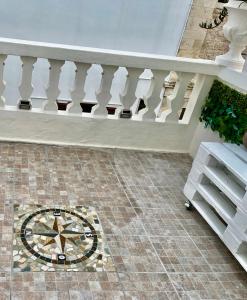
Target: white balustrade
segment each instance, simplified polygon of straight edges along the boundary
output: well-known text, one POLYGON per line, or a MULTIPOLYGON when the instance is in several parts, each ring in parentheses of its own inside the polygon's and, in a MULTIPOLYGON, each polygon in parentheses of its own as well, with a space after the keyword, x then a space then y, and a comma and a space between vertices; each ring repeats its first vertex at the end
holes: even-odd
POLYGON ((19 86, 19 90, 21 98, 20 102, 21 101, 23 101, 27 102, 25 105, 29 106, 30 109, 31 105, 31 95, 33 90, 32 81, 33 66, 34 64, 37 60, 37 58, 24 56, 21 56, 22 66, 22 76, 21 85, 19 86))
MULTIPOLYGON (((27 128, 32 128, 28 133, 28 140, 43 141, 57 141, 63 143, 84 144, 144 149, 167 150, 188 152, 192 138, 199 121, 201 107, 209 91, 214 79, 217 78, 246 93, 246 86, 247 74, 241 73, 219 65, 213 61, 118 51, 63 45, 0 38, 0 125, 1 131, 0 138, 5 134, 12 139, 17 140, 27 128), (16 111, 16 105, 6 106, 3 96, 5 87, 4 76, 4 62, 8 54, 19 56, 23 63, 22 76, 19 88, 21 100, 30 101, 32 90, 32 72, 37 58, 47 59, 50 64, 49 77, 46 93, 47 98, 43 110, 16 111), (119 67, 125 67, 128 72, 124 88, 120 96, 120 103, 122 112, 131 110, 140 94, 137 90, 140 76, 146 68, 152 70, 153 75, 148 92, 143 94, 146 107, 137 113, 133 112, 133 117, 129 121, 116 120, 119 116, 117 111, 114 117, 109 117, 107 107, 113 100, 110 92, 115 73, 119 67), (71 102, 67 107, 67 112, 58 113, 57 101, 60 93, 59 84, 62 67, 66 61, 75 62, 76 72, 71 93, 71 102), (103 69, 100 86, 96 96, 95 104, 91 113, 83 114, 80 104, 92 99, 86 99, 87 73, 92 64, 100 65, 103 69), (156 117, 162 97, 164 80, 171 70, 179 76, 174 89, 167 101, 168 109, 156 117), (188 101, 183 119, 179 121, 179 113, 184 103, 185 94, 189 83, 194 76, 195 80, 194 87, 188 101), (147 120, 152 122, 139 122, 147 120)), ((27 140, 25 132, 23 140, 27 140)))
POLYGON ((64 63, 64 61, 63 60, 59 60, 49 59, 50 66, 49 81, 47 91, 46 89, 47 95, 47 100, 44 106, 44 110, 51 111, 57 111, 57 104, 56 102, 60 92, 59 87, 59 81, 60 77, 61 69, 64 63))
POLYGON ((75 73, 75 77, 74 88, 71 94, 72 103, 68 105, 68 111, 71 113, 80 114, 82 113, 82 109, 80 105, 81 101, 84 99, 85 95, 84 87, 88 70, 91 66, 91 64, 75 62, 76 68, 75 73))
POLYGON ((4 80, 3 79, 3 74, 5 61, 7 57, 7 55, 4 55, 0 54, 0 107, 3 107, 5 104, 5 100, 3 96, 3 94, 5 87, 6 84, 4 80))
POLYGON ((178 113, 182 107, 182 106, 184 102, 184 98, 187 87, 191 79, 193 78, 194 74, 190 73, 177 72, 178 78, 172 95, 168 97, 167 101, 169 108, 169 110, 162 113, 162 118, 166 117, 165 118, 165 121, 176 122, 178 122, 179 118, 179 114, 178 113))
MULTIPOLYGON (((155 109, 161 100, 160 95, 163 85, 164 78, 170 71, 181 72, 181 74, 189 71, 194 74, 204 74, 212 76, 216 75, 219 71, 218 67, 214 62, 157 55, 88 48, 55 44, 0 38, 0 51, 1 55, 13 55, 20 56, 23 61, 23 72, 22 80, 19 87, 22 100, 30 101, 32 90, 32 67, 37 58, 43 58, 48 59, 50 66, 48 87, 46 91, 47 95, 47 99, 43 106, 43 112, 47 111, 57 113, 57 100, 60 93, 59 84, 61 69, 65 61, 71 61, 75 63, 77 69, 71 95, 71 102, 67 107, 68 114, 81 114, 81 110, 80 103, 85 100, 85 92, 84 90, 87 78, 87 71, 92 64, 97 64, 102 66, 103 72, 99 91, 96 94, 97 104, 92 108, 91 118, 97 117, 108 118, 107 106, 111 98, 110 90, 115 71, 120 67, 125 67, 128 73, 124 90, 120 96, 121 111, 127 110, 129 113, 131 108, 136 101, 136 92, 140 76, 145 69, 149 69, 154 70, 154 77, 148 93, 145 97, 146 109, 139 113, 143 120, 156 120, 155 109)), ((159 121, 166 121, 173 120, 177 114, 177 110, 181 103, 184 94, 182 90, 187 87, 180 86, 178 93, 172 104, 172 113, 166 120, 159 119, 159 121)), ((5 89, 2 82, 1 93, 5 89)), ((3 105, 3 98, 0 103, 3 105)))
MULTIPOLYGON (((48 86, 46 91, 47 99, 44 103, 42 112, 57 113, 58 108, 56 103, 60 93, 59 84, 62 67, 66 61, 71 61, 75 63, 76 71, 72 90, 70 93, 71 97, 71 101, 67 108, 67 114, 77 114, 83 116, 81 106, 81 102, 85 101, 85 88, 88 71, 92 64, 100 64, 103 70, 99 89, 96 93, 96 102, 92 109, 91 118, 99 117, 102 118, 108 118, 108 114, 107 107, 111 98, 111 88, 114 75, 119 67, 125 67, 128 73, 123 92, 119 95, 121 108, 116 111, 116 118, 124 112, 128 111, 130 118, 132 113, 137 113, 130 111, 137 100, 136 92, 141 75, 145 69, 152 69, 153 75, 148 92, 144 97, 146 108, 138 112, 134 120, 146 120, 163 122, 178 123, 179 119, 179 112, 183 106, 185 93, 189 82, 196 73, 198 78, 205 76, 213 77, 221 72, 221 68, 211 61, 191 59, 136 53, 71 46, 0 38, 0 93, 2 95, 5 87, 3 76, 3 64, 8 54, 20 56, 23 63, 22 77, 19 89, 22 100, 30 102, 32 91, 32 78, 33 66, 38 58, 47 58, 50 65, 48 86), (168 110, 164 111, 158 119, 156 116, 158 106, 163 99, 161 93, 163 89, 164 80, 172 70, 177 73, 178 79, 172 95, 167 98, 168 110)), ((202 90, 203 81, 192 92, 193 101, 189 101, 190 116, 185 119, 190 120, 198 94, 204 94, 210 87, 210 83, 202 90), (203 93, 197 93, 201 88, 203 93)), ((4 100, 1 95, 1 100, 0 105, 4 106, 4 100)), ((189 116, 187 110, 185 115, 189 116)))
MULTIPOLYGON (((213 82, 217 78, 246 93, 247 74, 241 73, 207 60, 173 57, 111 50, 88 48, 74 46, 0 38, 0 134, 0 138, 4 135, 14 140, 23 134, 22 140, 29 140, 66 142, 75 144, 106 145, 110 147, 120 147, 188 152, 193 135, 198 124, 202 105, 206 98, 213 82), (21 79, 19 89, 22 101, 31 102, 33 67, 35 68, 37 58, 47 59, 50 65, 49 76, 43 110, 33 109, 25 112, 17 109, 18 99, 12 99, 12 106, 6 105, 3 97, 5 88, 4 75, 4 65, 7 55, 19 56, 23 62, 21 79), (70 82, 72 90, 68 94, 67 112, 58 113, 57 101, 60 95, 60 74, 66 70, 63 66, 65 62, 73 62, 76 67, 74 81, 70 82), (107 108, 116 100, 111 94, 111 90, 114 86, 114 96, 117 80, 113 82, 114 76, 119 67, 125 67, 128 73, 126 79, 122 77, 119 92, 119 99, 115 116, 109 116, 107 108), (101 83, 95 98, 88 97, 88 85, 91 81, 89 70, 93 64, 102 67, 101 83), (159 105, 163 100, 164 80, 172 70, 178 77, 173 91, 162 106, 163 112, 159 111, 159 105), (194 86, 187 103, 183 119, 179 121, 179 114, 185 102, 185 95, 188 85, 194 77, 194 86), (153 72, 153 77, 148 83, 149 91, 139 90, 143 83, 141 75, 147 68, 153 72), (138 112, 132 110, 137 105, 138 97, 143 97, 146 107, 138 112), (91 113, 81 111, 81 103, 89 103, 93 106, 91 113), (131 120, 117 120, 121 117, 131 118, 131 120), (27 127, 31 129, 26 134, 27 127)), ((93 94, 91 89, 89 95, 93 94)))
POLYGON ((114 77, 114 73, 118 70, 118 66, 116 66, 102 65, 102 69, 103 69, 100 87, 96 94, 96 96, 98 103, 92 109, 92 114, 95 116, 107 116, 108 112, 106 107, 111 98, 110 89, 111 89, 112 81, 114 77))

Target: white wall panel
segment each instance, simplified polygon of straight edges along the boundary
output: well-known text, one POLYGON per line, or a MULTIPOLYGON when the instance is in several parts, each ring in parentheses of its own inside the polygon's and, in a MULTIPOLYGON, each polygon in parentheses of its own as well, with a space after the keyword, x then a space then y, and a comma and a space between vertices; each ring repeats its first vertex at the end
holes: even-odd
MULTIPOLYGON (((1 13, 0 24, 0 36, 21 39, 77 45, 100 48, 172 55, 176 55, 190 8, 192 0, 178 0, 174 1, 168 0, 74 0, 27 0, 23 1, 17 0, 0 0, 0 9, 1 13)), ((47 74, 47 66, 40 61, 36 64, 37 69, 33 80, 35 97, 42 97, 47 74)), ((63 78, 60 98, 68 98, 68 91, 71 87, 73 70, 73 66, 65 65, 66 73, 63 78)), ((10 67, 11 71, 5 72, 5 79, 8 84, 9 81, 18 82, 18 72, 13 72, 14 67, 10 67)), ((8 87, 4 94, 10 104, 13 100, 13 92, 8 87)), ((118 103, 118 90, 113 88, 113 96, 118 103)), ((92 97, 94 87, 89 86, 88 99, 92 97)), ((120 71, 115 81, 117 83, 124 74, 120 71)), ((15 65, 14 59, 9 59, 7 63, 15 65)), ((94 74, 98 72, 97 68, 91 70, 94 74)))

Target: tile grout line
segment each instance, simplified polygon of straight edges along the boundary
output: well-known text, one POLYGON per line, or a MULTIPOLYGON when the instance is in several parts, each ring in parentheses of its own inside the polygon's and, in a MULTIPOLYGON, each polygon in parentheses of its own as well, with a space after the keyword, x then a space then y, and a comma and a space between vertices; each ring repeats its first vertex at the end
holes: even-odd
POLYGON ((164 273, 166 273, 173 287, 176 294, 177 294, 178 298, 180 298, 180 297, 176 288, 169 274, 169 271, 168 273, 160 257, 157 252, 157 251, 154 246, 147 232, 146 231, 145 227, 143 226, 145 231, 147 235, 148 240, 151 245, 151 246, 154 250, 154 251, 164 270, 164 273))
MULTIPOLYGON (((148 239, 147 233, 144 226, 142 221, 137 214, 135 209, 132 204, 127 193, 126 194, 126 189, 127 189, 124 181, 121 177, 121 176, 117 170, 114 159, 113 157, 113 161, 112 165, 115 173, 118 179, 119 183, 120 183, 125 194, 131 206, 134 210, 135 216, 136 214, 137 219, 141 221, 142 228, 143 228, 147 238, 150 243, 149 237, 148 239)), ((172 285, 177 295, 178 295, 174 286, 172 282, 171 283, 172 285)), ((125 289, 123 291, 126 296, 126 292, 125 289)), ((118 271, 117 273, 120 280, 119 274, 118 271)), ((139 272, 131 272, 132 273, 137 273, 139 272)), ((150 272, 152 274, 156 272, 150 272)), ((161 264, 163 268, 164 269, 163 265, 161 264)), ((158 260, 160 260, 159 258, 158 256, 158 260)), ((129 272, 125 272, 128 274, 129 272)), ((152 243, 151 246, 153 247, 152 243)), ((162 275, 164 273, 163 271, 162 275)), ((141 272, 140 273, 144 273, 142 272, 141 272)), ((157 256, 157 253, 156 254, 157 256)), ((122 286, 122 283, 121 284, 122 286)))
MULTIPOLYGON (((143 226, 143 222, 139 217, 136 212, 135 207, 133 207, 131 201, 130 201, 128 196, 125 190, 125 184, 123 180, 123 184, 121 182, 118 177, 118 179, 119 181, 123 186, 123 187, 125 194, 134 210, 135 213, 137 218, 140 219, 141 223, 147 238, 157 257, 160 262, 160 263, 163 268, 164 272, 162 272, 162 274, 166 273, 173 287, 175 292, 178 297, 179 298, 180 298, 177 290, 174 285, 172 280, 171 279, 162 262, 159 256, 150 239, 144 225, 143 226)), ((117 176, 118 176, 118 172, 115 170, 117 174, 117 176)), ((149 272, 152 273, 158 273, 156 272, 149 272)), ((115 168, 115 162, 114 164, 114 170, 115 168)), ((166 291, 165 292, 166 294, 166 291)))
MULTIPOLYGON (((142 225, 142 226, 146 234, 146 236, 151 244, 156 254, 167 274, 169 279, 171 282, 179 298, 179 295, 177 289, 176 289, 170 276, 170 272, 171 274, 177 273, 176 274, 182 273, 180 272, 171 272, 166 271, 165 267, 152 243, 148 234, 145 227, 143 226, 143 222, 142 225)), ((192 238, 189 234, 186 229, 183 225, 182 220, 179 220, 182 227, 185 231, 187 234, 186 238, 190 238, 189 239, 194 245, 201 255, 203 259, 208 266, 212 273, 212 274, 216 274, 215 273, 212 268, 208 263, 200 250, 197 246, 192 238)), ((135 208, 138 208, 143 209, 143 207, 134 207, 129 199, 129 198, 125 190, 126 188, 124 181, 122 179, 123 183, 122 184, 120 180, 119 181, 123 186, 125 194, 134 210, 136 214, 135 208)), ((137 218, 141 220, 142 221, 136 213, 137 218)), ((113 166, 116 172, 115 165, 115 163, 114 166, 113 166)), ((184 274, 187 274, 187 272, 182 272, 184 274)), ((198 274, 198 272, 194 272, 197 274, 198 274)), ((203 274, 207 273, 209 272, 206 272, 203 274)), ((152 183, 154 184, 153 181, 152 183)), ((155 184, 154 186, 156 187, 155 184)), ((117 171, 116 173, 118 173, 117 171)), ((159 209, 158 207, 157 209, 159 209)), ((179 237, 178 235, 177 237, 179 237)), ((162 198, 162 195, 161 196, 162 198)))
MULTIPOLYGON (((217 282, 219 283, 226 293, 228 293, 225 289, 222 283, 218 280, 217 273, 219 274, 220 273, 224 273, 222 274, 229 273, 236 273, 234 272, 224 272, 226 271, 219 272, 215 272, 211 266, 207 261, 203 254, 199 248, 196 244, 192 237, 189 235, 188 235, 190 239, 199 252, 202 256, 205 262, 209 267, 211 271, 211 274, 212 274, 217 278, 217 282)), ((185 226, 184 228, 183 224, 182 223, 182 226, 187 233, 185 226)), ((210 227, 211 228, 209 224, 207 224, 209 228, 210 227)), ((206 237, 211 237, 209 236, 205 236, 206 237)), ((205 237, 203 236, 201 236, 201 237, 205 237)), ((206 272, 209 273, 210 273, 210 272, 206 272)), ((187 272, 186 273, 187 275, 187 272)))
MULTIPOLYGON (((115 148, 113 154, 113 159, 110 163, 116 176, 119 183, 128 201, 130 205, 131 208, 132 206, 132 204, 125 190, 125 186, 124 182, 121 177, 118 171, 117 170, 115 163, 115 154, 117 150, 115 148), (122 179, 122 183, 121 181, 122 179)), ((122 288, 122 292, 124 293, 124 296, 126 296, 126 291, 122 282, 120 278, 120 273, 116 268, 116 273, 119 280, 119 282, 122 288)), ((109 248, 111 253, 112 253, 110 247, 109 248)), ((126 272, 127 274, 130 272, 126 272)), ((124 207, 126 207, 125 205, 124 207)), ((135 213, 135 210, 134 211, 135 213)), ((143 225, 142 226, 143 228, 143 225)))
MULTIPOLYGON (((170 281, 179 299, 180 297, 176 288, 170 276, 169 271, 168 273, 162 261, 152 243, 150 238, 142 221, 137 214, 135 208, 132 204, 130 200, 129 199, 127 192, 126 194, 126 189, 127 189, 123 179, 122 179, 120 175, 117 171, 116 169, 115 162, 113 167, 117 175, 117 178, 119 175, 122 180, 122 183, 121 181, 118 177, 118 179, 120 183, 123 187, 125 194, 129 201, 131 205, 134 209, 136 215, 138 219, 140 219, 142 223, 142 226, 145 232, 149 242, 154 250, 155 253, 163 268, 165 273, 167 274, 170 281)), ((192 240, 189 235, 188 233, 182 224, 181 220, 180 222, 183 228, 188 235, 188 237, 192 240)), ((153 182, 151 178, 150 179, 151 181, 155 187, 156 187, 153 182)), ((161 194, 160 196, 163 198, 161 194)), ((194 245, 194 241, 192 241, 193 243, 194 245)), ((195 244, 196 248, 199 248, 196 246, 195 244)), ((202 257, 204 258, 203 255, 202 257)), ((149 272, 152 273, 154 272, 149 272)), ((163 187, 162 185, 161 187, 163 187)), ((160 209, 159 207, 158 209, 160 209)), ((142 210, 142 207, 141 208, 142 210)), ((210 268, 211 270, 211 267, 210 268)))
MULTIPOLYGON (((226 272, 227 271, 218 272, 213 270, 210 264, 208 264, 207 260, 206 262, 206 257, 204 256, 202 252, 196 244, 194 240, 193 241, 193 236, 190 235, 187 231, 183 224, 182 225, 182 226, 184 229, 188 234, 188 236, 194 245, 202 256, 206 263, 209 267, 212 273, 216 274, 219 273, 239 273, 237 272, 230 271, 226 272)), ((206 236, 202 235, 204 236, 197 236, 195 237, 204 238, 204 237, 207 238, 214 237, 220 240, 221 241, 219 237, 217 236, 219 235, 204 235, 206 236)), ((232 255, 225 256, 227 257, 231 257, 235 259, 233 255, 231 253, 230 251, 230 254, 232 255)), ((207 223, 206 223, 208 227, 209 228, 211 229, 210 225, 207 223)), ((225 247, 227 247, 224 244, 222 245, 225 247)))
MULTIPOLYGON (((116 166, 114 161, 112 162, 111 163, 111 159, 108 161, 107 159, 107 163, 108 163, 112 166, 113 174, 114 177, 113 178, 116 176, 118 182, 119 182, 121 190, 118 190, 121 192, 122 189, 124 193, 122 198, 124 199, 125 198, 124 195, 126 196, 126 205, 121 206, 117 206, 105 205, 106 206, 111 206, 111 210, 109 211, 112 211, 112 208, 122 207, 127 209, 130 208, 131 210, 133 209, 135 213, 133 217, 134 219, 136 215, 136 218, 141 221, 140 225, 142 226, 144 231, 143 234, 139 235, 137 234, 135 235, 117 234, 114 235, 123 239, 128 239, 128 236, 138 236, 142 237, 143 235, 143 239, 144 241, 144 237, 148 239, 147 240, 150 244, 151 242, 151 247, 154 248, 154 252, 159 260, 161 261, 161 265, 163 269, 165 269, 164 265, 161 260, 157 252, 152 243, 152 235, 148 235, 148 226, 146 226, 145 220, 146 219, 141 217, 143 216, 137 213, 139 212, 135 209, 157 209, 163 209, 165 210, 166 208, 155 207, 153 208, 138 206, 133 205, 136 203, 130 201, 132 195, 127 193, 129 186, 121 183, 117 173, 117 170, 118 166, 116 166), (129 201, 130 206, 127 206, 128 204, 129 201), (145 227, 144 225, 145 223, 145 227)), ((131 289, 128 289, 128 291, 125 291, 124 286, 124 281, 122 281, 121 283, 119 274, 122 273, 130 274, 131 273, 140 273, 155 274, 159 273, 163 274, 167 274, 168 277, 171 283, 171 289, 173 286, 174 290, 174 297, 175 295, 175 291, 178 296, 180 295, 178 294, 180 291, 176 289, 176 287, 170 277, 173 274, 181 274, 181 272, 169 272, 165 270, 164 272, 136 272, 122 271, 124 272, 119 271, 115 271, 116 277, 119 281, 119 289, 122 289, 119 291, 123 292, 124 296, 127 296, 127 292, 131 289)), ((222 274, 232 274, 241 273, 242 275, 242 272, 236 271, 237 272, 232 271, 226 272, 225 271, 219 272, 214 272, 210 264, 210 270, 212 270, 212 273, 208 272, 196 272, 196 274, 222 274)), ((202 256, 204 259, 205 261, 205 259, 201 251, 196 244, 193 238, 187 231, 183 224, 182 219, 180 222, 187 235, 186 237, 191 241, 202 256)), ((60 172, 62 172, 64 170, 61 166, 61 161, 60 163, 55 161, 50 167, 51 170, 55 169, 56 168, 60 168, 59 171, 60 172)), ((10 190, 9 188, 11 195, 14 191, 15 195, 19 189, 19 183, 14 181, 13 184, 13 188, 10 190)), ((75 193, 76 198, 73 198, 72 201, 74 202, 71 202, 71 198, 68 197, 64 200, 62 201, 67 201, 69 204, 75 202, 76 199, 80 196, 80 192, 79 194, 77 190, 75 193)), ((49 163, 47 155, 49 154, 49 146, 45 146, 44 148, 46 153, 46 161, 47 167, 49 167, 49 163)), ((19 164, 19 160, 20 156, 18 151, 18 158, 16 152, 15 151, 14 156, 14 166, 17 164, 19 164)), ((79 159, 78 154, 79 153, 76 149, 76 153, 75 157, 73 154, 73 160, 71 160, 71 162, 76 161, 81 164, 82 163, 79 159), (76 158, 77 156, 77 160, 76 158)), ((118 219, 119 213, 123 210, 116 210, 112 212, 113 216, 114 219, 116 215, 118 219)), ((39 173, 39 169, 36 169, 36 166, 32 164, 31 163, 32 169, 33 171, 37 170, 38 174, 39 173)), ((176 197, 179 201, 181 200, 182 202, 182 197, 181 199, 178 193, 177 197, 174 192, 174 197, 176 197)), ((17 167, 14 173, 18 173, 16 174, 19 175, 18 170, 23 167, 17 167)), ((166 197, 161 195, 163 191, 159 191, 159 195, 163 196, 162 197, 162 199, 167 200, 163 198, 165 198, 166 197)), ((66 156, 66 155, 66 153, 58 157, 62 159, 66 156)), ((75 278, 78 284, 79 280, 78 273, 75 278)), ((98 201, 102 197, 98 197, 98 195, 97 195, 97 199, 92 200, 94 201, 98 201)), ((138 176, 137 172, 136 171, 138 170, 134 170, 133 177, 134 175, 138 176)), ((190 272, 182 272, 182 274, 193 274, 190 272)), ((94 176, 104 176, 100 173, 98 173, 94 176)), ((145 164, 144 166, 143 161, 144 160, 140 161, 140 162, 145 169, 145 164)), ((10 271, 11 278, 9 279, 12 279, 12 267, 10 271)), ((51 179, 49 182, 51 189, 52 184, 51 179)), ((65 189, 66 187, 67 191, 69 186, 66 183, 65 189)), ((118 149, 114 149, 114 155, 118 150, 118 149)), ((148 289, 144 289, 144 291, 148 293, 149 291, 148 289)), ((41 171, 43 177, 46 176, 42 173, 43 171, 43 167, 41 171)), ((211 235, 204 236, 204 235, 201 237, 211 237, 211 235)), ((51 177, 53 173, 49 173, 49 177, 51 177)), ((80 180, 84 178, 76 178, 76 180, 80 180)), ((140 198, 139 198, 141 202, 143 200, 141 196, 140 198)), ((221 283, 221 280, 217 278, 219 283, 221 283)), ((116 248, 112 248, 117 250, 119 249, 118 246, 116 248)), ((180 237, 178 236, 172 235, 172 237, 180 237)), ((13 247, 13 237, 12 239, 12 249, 13 247)), ((165 186, 164 192, 168 187, 165 186)), ((112 252, 110 248, 109 249, 110 253, 112 254, 112 252)), ((90 294, 92 294, 92 291, 89 289, 90 294)), ((152 291, 155 291, 155 288, 152 288, 152 291)), ((11 259, 13 259, 12 254, 11 252, 11 259)), ((52 158, 53 154, 51 151, 51 156, 52 158)), ((28 159, 28 161, 32 163, 33 162, 28 159)), ((162 237, 166 238, 169 236, 164 236, 162 237)), ((19 191, 19 195, 21 196, 22 195, 19 191)), ((13 207, 14 206, 10 207, 13 211, 13 207)), ((182 289, 181 292, 184 292, 184 289, 182 289)), ((117 294, 117 290, 114 290, 113 292, 115 291, 117 294)), ((188 295, 194 296, 193 295, 193 294, 194 293, 188 295)), ((51 197, 53 197, 53 194, 51 194, 51 197)), ((176 283, 176 281, 174 279, 175 285, 176 283)), ((102 290, 102 294, 104 291, 106 290, 102 290)), ((164 293, 166 293, 166 290, 164 290, 164 293)), ((44 152, 43 149, 41 154, 44 152)), ((44 181, 43 186, 45 182, 46 184, 46 181, 44 181)), ((14 195, 13 199, 14 197, 17 199, 17 195, 16 198, 14 195)), ((99 162, 99 160, 95 160, 98 162, 99 162)), ((13 229, 12 231, 12 236, 13 234, 13 229)), ((10 295, 10 300, 11 298, 11 293, 10 295)), ((115 155, 113 157, 114 160, 115 156, 115 155)), ((69 189, 70 192, 72 190, 70 189, 69 189)), ((169 199, 172 200, 172 197, 169 199)), ((12 201, 12 206, 13 204, 13 200, 12 201)), ((99 150, 101 149, 97 149, 95 150, 99 150)), ((25 153, 22 155, 26 155, 25 153)), ((31 156, 31 160, 32 158, 33 156, 31 156)), ((120 160, 121 162, 121 158, 120 156, 120 160)), ((139 186, 140 188, 143 186, 139 186)), ((130 230, 127 232, 131 232, 130 230)), ((112 235, 108 235, 109 237, 112 235)), ((214 245, 218 245, 217 243, 214 245)), ((121 177, 120 173, 119 176, 121 177)), ((112 150, 111 153, 113 153, 112 150)), ((41 162, 40 162, 41 164, 43 163, 41 162)), ((80 171, 79 171, 80 173, 82 172, 80 171)), ((133 173, 129 174, 132 175, 132 174, 133 173)), ((129 182, 127 181, 126 181, 127 183, 129 182)), ((27 197, 23 198, 26 199, 26 198, 27 197)), ((121 198, 120 201, 122 201, 121 198)), ((172 210, 174 209, 172 208, 171 208, 172 210)), ((181 210, 181 208, 178 209, 181 210)), ((194 292, 192 291, 191 289, 191 292, 194 292)), ((71 296, 69 295, 68 295, 69 297, 71 296)), ((58 169, 56 169, 57 170, 58 172, 58 169)), ((107 183, 108 185, 108 180, 107 183)), ((47 188, 49 187, 48 185, 47 188)), ((113 198, 114 200, 114 195, 113 198)), ((131 217, 132 219, 132 214, 131 217)), ((32 151, 31 154, 32 155, 32 151)))

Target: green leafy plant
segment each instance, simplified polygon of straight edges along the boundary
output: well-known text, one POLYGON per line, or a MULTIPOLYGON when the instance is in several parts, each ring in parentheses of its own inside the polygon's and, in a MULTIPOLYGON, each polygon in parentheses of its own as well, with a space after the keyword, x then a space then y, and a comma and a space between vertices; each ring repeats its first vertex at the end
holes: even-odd
POLYGON ((237 144, 241 144, 244 133, 247 131, 247 95, 241 93, 233 89, 219 81, 215 80, 204 105, 202 111, 200 118, 200 122, 205 122, 205 127, 210 127, 213 131, 217 131, 222 139, 223 137, 225 141, 237 144))

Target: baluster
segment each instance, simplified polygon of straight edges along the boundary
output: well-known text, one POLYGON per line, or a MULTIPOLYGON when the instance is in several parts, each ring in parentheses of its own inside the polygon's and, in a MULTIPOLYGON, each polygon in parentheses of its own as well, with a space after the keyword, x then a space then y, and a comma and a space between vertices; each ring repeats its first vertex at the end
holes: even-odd
POLYGON ((44 110, 55 111, 57 111, 57 105, 56 101, 60 93, 59 87, 59 81, 60 77, 61 69, 64 63, 64 61, 60 60, 48 59, 50 66, 49 80, 48 87, 46 91, 47 95, 47 100, 45 104, 44 105, 44 110))
POLYGON ((181 109, 184 102, 184 98, 185 94, 188 84, 195 74, 191 73, 178 72, 177 75, 178 75, 178 79, 177 81, 172 95, 167 98, 168 105, 170 108, 170 110, 163 113, 166 116, 165 121, 176 122, 178 122, 179 118, 179 116, 178 111, 181 109))
POLYGON ((120 100, 123 106, 120 116, 125 117, 123 116, 130 118, 132 114, 130 110, 130 107, 135 103, 136 99, 135 92, 136 94, 137 84, 138 84, 140 75, 142 74, 144 70, 143 69, 135 68, 126 68, 128 72, 128 75, 127 75, 125 87, 122 95, 120 95, 120 100))
POLYGON ((3 94, 6 84, 4 80, 3 81, 3 76, 5 61, 7 57, 7 55, 5 55, 1 54, 0 57, 0 107, 4 107, 5 103, 5 97, 4 99, 3 94))
POLYGON ((80 105, 81 100, 83 100, 85 96, 85 93, 84 88, 88 69, 91 67, 91 64, 82 63, 78 62, 75 62, 76 67, 75 74, 75 79, 73 91, 71 91, 71 96, 72 102, 68 107, 68 111, 71 113, 77 113, 81 114, 82 113, 82 109, 80 105))
POLYGON ((98 91, 97 93, 96 91, 96 98, 98 102, 98 104, 93 107, 92 110, 92 114, 98 116, 107 116, 108 112, 106 106, 110 100, 111 99, 110 88, 111 90, 112 81, 114 77, 114 74, 118 68, 117 66, 103 65, 102 66, 103 70, 102 75, 100 87, 98 91))
POLYGON ((37 60, 37 58, 33 57, 21 56, 20 58, 22 62, 22 74, 21 85, 19 86, 19 90, 21 98, 19 102, 19 108, 22 109, 27 109, 27 110, 31 109, 32 105, 31 100, 31 95, 33 90, 32 81, 32 76, 34 65, 34 64, 37 60))
POLYGON ((196 122, 199 118, 201 112, 201 108, 209 92, 214 80, 214 77, 209 75, 197 74, 195 78, 195 84, 194 86, 188 102, 186 108, 183 118, 180 122, 184 124, 188 124, 192 122, 196 122))
POLYGON ((151 83, 147 96, 144 97, 144 100, 146 107, 143 111, 140 112, 140 116, 141 115, 143 120, 155 120, 156 116, 155 110, 161 101, 162 101, 161 96, 161 92, 163 88, 164 84, 165 77, 170 73, 170 71, 154 70, 152 70, 153 75, 151 83))

